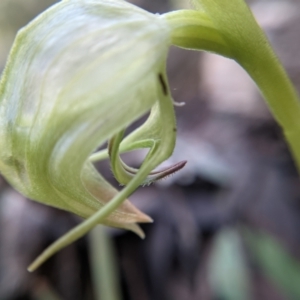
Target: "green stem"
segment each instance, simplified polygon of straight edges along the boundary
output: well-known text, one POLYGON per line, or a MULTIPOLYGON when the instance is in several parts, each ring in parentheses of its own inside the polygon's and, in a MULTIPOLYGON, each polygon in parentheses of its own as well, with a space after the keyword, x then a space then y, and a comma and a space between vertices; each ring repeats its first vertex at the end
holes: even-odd
POLYGON ((173 45, 189 49, 212 51, 220 55, 228 57, 233 59, 242 66, 251 77, 257 85, 266 101, 275 119, 281 126, 292 153, 294 157, 299 171, 300 171, 300 104, 298 96, 286 73, 271 47, 265 35, 256 22, 251 12, 243 0, 195 0, 193 1, 201 5, 201 11, 181 11, 162 15, 169 23, 172 29, 174 38, 172 38, 173 45), (186 39, 177 38, 184 35, 186 39))
POLYGON ((115 252, 111 240, 107 234, 105 230, 104 226, 97 226, 90 232, 90 251, 93 285, 96 297, 99 300, 103 299, 108 300, 121 300, 120 289, 118 282, 118 277, 116 264, 115 259, 115 252))
POLYGON ((254 49, 251 61, 236 61, 245 69, 255 82, 259 88, 267 103, 271 112, 276 120, 281 126, 285 137, 296 162, 299 172, 300 170, 300 104, 298 96, 286 73, 273 52, 269 45, 264 45, 260 48, 265 51, 264 58, 254 49), (259 71, 257 68, 258 64, 260 66, 259 71))
POLYGON ((203 50, 211 52, 220 54, 227 57, 231 57, 231 51, 223 38, 215 27, 213 23, 209 17, 205 13, 200 11, 186 10, 179 10, 163 14, 161 17, 166 19, 172 29, 171 38, 172 44, 186 49, 203 50))

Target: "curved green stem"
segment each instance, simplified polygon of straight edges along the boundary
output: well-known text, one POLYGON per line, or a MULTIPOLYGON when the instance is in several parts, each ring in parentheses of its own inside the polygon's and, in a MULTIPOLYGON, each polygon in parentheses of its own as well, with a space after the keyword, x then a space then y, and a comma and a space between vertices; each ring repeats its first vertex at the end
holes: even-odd
POLYGON ((197 50, 205 50, 211 52, 220 54, 227 57, 231 57, 231 51, 223 38, 215 27, 211 19, 205 13, 201 11, 183 10, 179 10, 163 14, 161 17, 166 19, 171 27, 172 28, 172 32, 171 36, 172 44, 183 48, 197 50))
POLYGON ((200 10, 193 13, 186 11, 176 12, 165 16, 173 30, 175 37, 171 40, 175 46, 200 50, 212 51, 216 53, 233 59, 242 66, 255 82, 265 99, 274 117, 282 127, 283 131, 300 171, 300 104, 298 96, 286 73, 271 47, 265 35, 256 22, 250 10, 243 0, 194 0, 196 7, 200 7, 200 10), (188 37, 192 40, 196 31, 198 35, 194 43, 178 38, 178 31, 188 37), (206 45, 214 45, 214 47, 209 47, 206 45), (199 42, 202 38, 204 43, 199 42), (210 32, 214 33, 211 35, 207 34, 210 32))

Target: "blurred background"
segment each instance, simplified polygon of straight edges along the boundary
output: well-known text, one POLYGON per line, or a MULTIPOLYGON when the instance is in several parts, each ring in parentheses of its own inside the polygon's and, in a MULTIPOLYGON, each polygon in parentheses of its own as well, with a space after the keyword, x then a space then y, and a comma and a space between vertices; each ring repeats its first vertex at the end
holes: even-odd
MULTIPOLYGON (((155 223, 143 226, 147 239, 142 240, 130 232, 99 227, 90 234, 58 253, 34 273, 28 273, 26 269, 30 262, 47 246, 81 221, 77 216, 27 200, 16 192, 1 177, 0 182, 0 300, 197 300, 273 300, 300 299, 300 186, 296 170, 279 128, 274 121, 254 84, 240 67, 234 62, 215 55, 172 48, 169 55, 168 70, 173 97, 178 102, 186 102, 185 106, 176 108, 178 123, 178 138, 175 153, 166 164, 188 159, 186 167, 175 175, 149 187, 140 188, 130 199, 154 219, 155 223)), ((296 87, 300 90, 300 0, 248 0, 258 22, 265 31, 296 87)), ((0 72, 4 67, 8 53, 18 29, 56 1, 50 0, 0 0, 0 72)), ((187 0, 133 0, 136 4, 154 13, 189 7, 187 0)), ((125 158, 133 166, 138 166, 142 159, 142 152, 125 158)), ((114 181, 106 162, 98 165, 109 180, 114 181)))

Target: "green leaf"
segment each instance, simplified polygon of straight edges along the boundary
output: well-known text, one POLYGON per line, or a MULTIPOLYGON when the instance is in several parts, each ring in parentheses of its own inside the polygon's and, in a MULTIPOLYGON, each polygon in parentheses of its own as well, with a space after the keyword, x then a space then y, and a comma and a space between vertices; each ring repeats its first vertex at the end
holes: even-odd
POLYGON ((246 240, 257 262, 267 276, 275 282, 289 297, 288 299, 300 299, 300 287, 299 283, 300 279, 300 263, 287 252, 282 245, 268 234, 264 233, 257 233, 249 230, 245 230, 246 240))
POLYGON ((210 283, 214 294, 217 298, 231 300, 245 300, 250 299, 249 276, 243 250, 242 244, 238 233, 232 229, 224 229, 216 237, 213 244, 213 247, 210 259, 209 270, 210 283))

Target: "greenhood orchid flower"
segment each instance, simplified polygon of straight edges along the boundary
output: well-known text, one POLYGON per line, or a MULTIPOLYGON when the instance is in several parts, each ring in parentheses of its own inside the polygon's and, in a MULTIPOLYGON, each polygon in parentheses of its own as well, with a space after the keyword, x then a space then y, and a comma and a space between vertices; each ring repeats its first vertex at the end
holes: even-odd
MULTIPOLYGON (((70 211, 85 218, 89 217, 115 196, 118 192, 107 183, 95 169, 88 158, 98 147, 152 107, 160 99, 172 108, 170 97, 162 92, 159 76, 165 76, 164 65, 169 43, 169 28, 164 20, 157 21, 157 17, 122 1, 64 1, 50 9, 34 21, 19 33, 12 51, 11 58, 4 73, 1 86, 1 141, 3 150, 0 155, 1 171, 14 187, 28 197, 49 205, 70 211)), ((141 230, 137 227, 136 222, 148 222, 152 220, 142 213, 126 200, 120 207, 101 222, 113 226, 131 229, 142 235, 141 230)), ((174 118, 168 109, 169 121, 174 125, 174 118)), ((159 138, 160 133, 155 133, 153 138, 159 138)), ((174 133, 173 137, 169 147, 174 143, 174 133)))
POLYGON ((166 74, 166 62, 169 46, 174 45, 188 49, 211 51, 235 60, 243 66, 260 88, 276 118, 287 131, 287 137, 298 163, 300 159, 300 143, 294 140, 300 125, 300 109, 296 94, 263 34, 243 0, 194 0, 196 10, 183 10, 160 15, 152 14, 122 0, 64 0, 47 10, 19 32, 17 36, 0 83, 0 171, 15 188, 29 198, 77 214, 86 220, 50 246, 28 269, 33 270, 60 249, 81 237, 99 223, 131 230, 143 237, 143 233, 137 223, 151 222, 151 218, 140 211, 126 199, 140 185, 148 184, 180 169, 185 165, 185 161, 160 171, 152 171, 172 154, 176 137, 176 124, 173 107, 175 103, 171 97, 166 74), (109 157, 115 178, 125 187, 119 192, 109 184, 93 166, 93 162, 109 157), (140 148, 150 149, 139 169, 130 168, 120 159, 120 153, 134 150, 140 148), (150 110, 150 114, 145 124, 124 138, 125 128, 150 110), (108 141, 108 149, 100 152, 95 151, 108 141))

